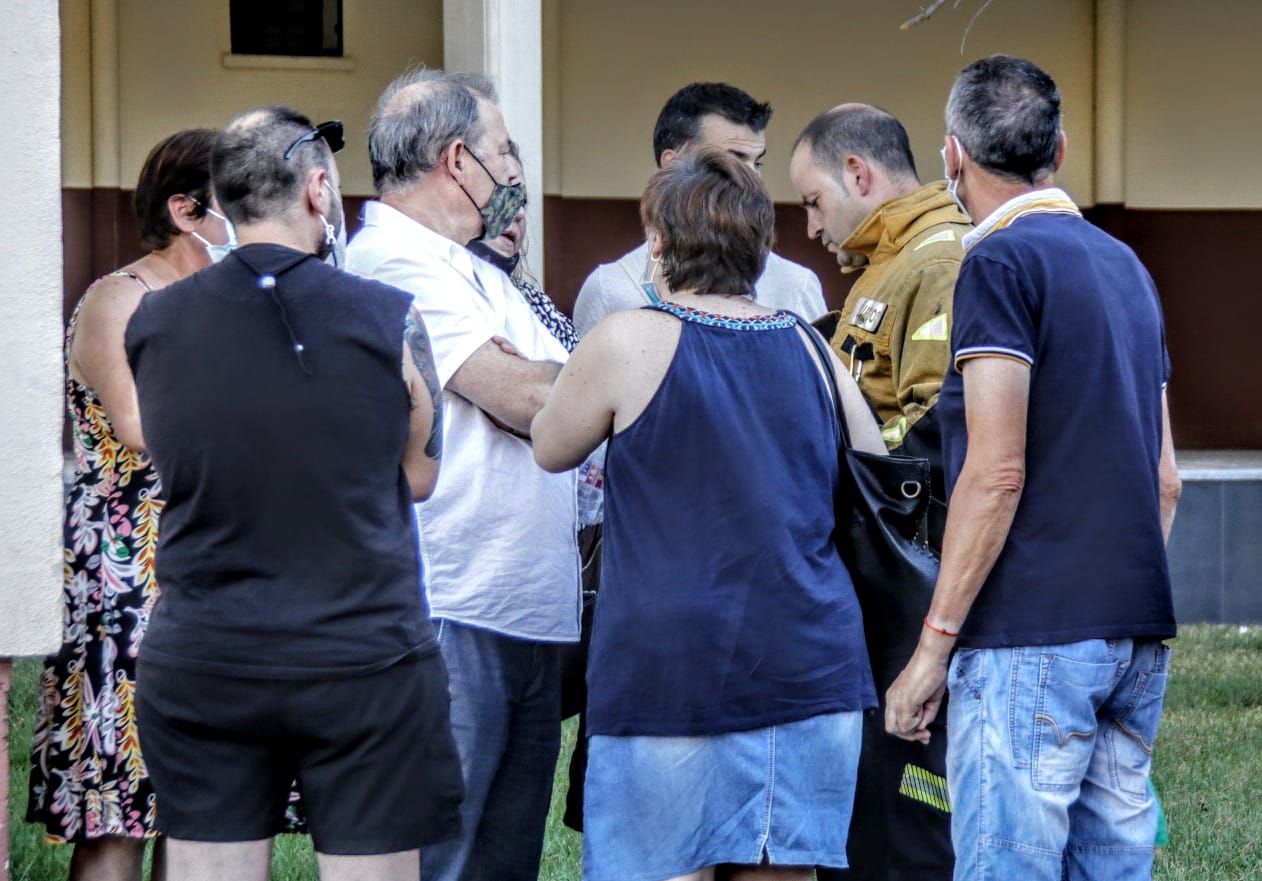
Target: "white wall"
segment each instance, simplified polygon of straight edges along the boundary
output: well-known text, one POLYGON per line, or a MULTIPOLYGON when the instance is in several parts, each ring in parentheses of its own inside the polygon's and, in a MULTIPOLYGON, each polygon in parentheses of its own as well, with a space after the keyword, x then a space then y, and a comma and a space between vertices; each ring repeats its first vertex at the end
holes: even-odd
POLYGON ((766 178, 776 200, 797 201, 787 177, 788 152, 798 132, 817 113, 844 100, 881 104, 907 126, 922 178, 940 178, 944 104, 955 73, 971 60, 1000 50, 1030 58, 1054 75, 1062 92, 1071 151, 1060 181, 1081 203, 1092 203, 1093 72, 1093 3, 1089 0, 997 0, 976 20, 962 57, 959 44, 975 2, 966 2, 954 13, 949 2, 931 21, 905 33, 898 26, 921 7, 917 0, 793 0, 776 4, 753 0, 640 0, 634 4, 580 0, 549 0, 545 5, 545 144, 559 154, 545 166, 547 192, 580 197, 638 197, 653 168, 651 133, 657 113, 672 91, 693 80, 725 80, 774 105, 766 178))
POLYGON ((197 2, 181 0, 119 0, 119 73, 121 150, 119 182, 97 181, 95 185, 133 187, 146 152, 161 138, 179 128, 194 126, 221 127, 239 112, 263 104, 282 103, 294 106, 317 122, 334 117, 345 121, 348 147, 339 157, 344 192, 349 195, 371 195, 372 188, 366 148, 368 121, 377 97, 386 84, 412 62, 441 67, 443 38, 441 0, 344 0, 344 52, 354 63, 353 70, 327 69, 323 70, 227 69, 221 58, 230 48, 229 4, 224 0, 197 2))
POLYGON ((0 190, 5 206, 0 212, 0 241, 4 242, 5 268, 0 285, 0 352, 4 352, 4 367, 0 369, 0 425, 5 433, 0 459, 0 657, 48 653, 59 643, 62 558, 61 541, 62 492, 61 475, 61 438, 63 395, 61 349, 61 236, 59 148, 60 69, 58 7, 54 3, 25 0, 0 0, 0 117, 10 121, 0 133, 0 190))

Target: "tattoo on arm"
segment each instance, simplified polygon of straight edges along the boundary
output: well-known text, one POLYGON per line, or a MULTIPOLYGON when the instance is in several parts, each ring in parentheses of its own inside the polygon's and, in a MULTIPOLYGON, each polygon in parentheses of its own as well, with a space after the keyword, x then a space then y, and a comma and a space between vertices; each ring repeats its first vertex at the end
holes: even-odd
POLYGON ((424 325, 413 309, 408 311, 405 326, 405 340, 417 370, 423 378, 432 401, 433 413, 432 429, 425 448, 426 455, 432 459, 440 459, 442 454, 442 417, 443 409, 442 388, 437 376, 430 341, 424 325))

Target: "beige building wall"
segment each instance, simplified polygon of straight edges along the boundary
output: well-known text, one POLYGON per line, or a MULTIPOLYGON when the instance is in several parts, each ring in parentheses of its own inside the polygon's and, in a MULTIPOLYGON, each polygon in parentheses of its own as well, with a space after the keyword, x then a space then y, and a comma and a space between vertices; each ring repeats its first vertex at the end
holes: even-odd
POLYGON ((86 0, 63 0, 62 17, 68 28, 63 53, 67 78, 64 168, 66 186, 133 186, 147 151, 166 134, 187 126, 222 126, 238 112, 261 104, 289 103, 316 121, 341 118, 347 128, 347 148, 339 158, 346 195, 372 195, 366 145, 368 120, 377 97, 386 84, 410 63, 442 66, 442 0, 344 0, 344 60, 294 60, 291 67, 234 66, 236 59, 224 60, 230 49, 229 3, 197 3, 166 0, 117 0, 117 39, 119 142, 118 180, 92 180, 91 49, 86 0))
POLYGON ((1262 150, 1262 113, 1258 113, 1262 63, 1257 40, 1262 32, 1262 3, 1251 0, 1133 0, 1128 4, 1126 32, 1125 195, 1128 206, 1142 208, 1203 208, 1262 209, 1262 175, 1257 161, 1262 150))
POLYGON ((650 132, 661 105, 677 87, 698 79, 728 81, 773 104, 766 178, 777 201, 797 201, 787 177, 788 152, 797 133, 816 113, 842 101, 860 100, 879 104, 899 116, 909 130, 920 173, 925 180, 940 177, 944 103, 955 73, 970 61, 998 50, 1028 57, 1048 69, 1061 87, 1071 151, 1060 181, 1080 203, 1092 204, 1093 85, 1093 2, 1089 0, 997 0, 975 21, 962 57, 959 45, 975 3, 953 12, 949 3, 930 21, 904 34, 898 25, 920 7, 917 3, 862 0, 794 0, 771 7, 761 0, 643 0, 633 5, 575 0, 545 2, 545 133, 545 145, 560 153, 546 162, 545 191, 571 197, 638 197, 653 168, 650 132))
POLYGON ((54 651, 60 636, 62 484, 61 428, 63 411, 61 281, 61 225, 59 168, 47 160, 59 151, 59 24, 56 4, 23 0, 0 0, 0 103, 0 116, 10 121, 0 136, 0 189, 7 209, 0 212, 0 241, 5 242, 5 271, 0 288, 0 348, 6 359, 0 387, 0 425, 4 425, 4 445, 0 463, 0 597, 0 657, 41 654, 54 651))

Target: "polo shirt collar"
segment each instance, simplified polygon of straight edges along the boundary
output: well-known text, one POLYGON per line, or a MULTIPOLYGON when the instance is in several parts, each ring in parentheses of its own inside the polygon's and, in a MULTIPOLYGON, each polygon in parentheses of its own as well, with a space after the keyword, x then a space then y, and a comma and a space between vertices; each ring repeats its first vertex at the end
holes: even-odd
POLYGON ((444 262, 471 280, 475 280, 474 256, 463 246, 423 225, 394 208, 374 199, 364 205, 364 225, 377 227, 393 238, 404 241, 418 250, 420 256, 444 262))
POLYGON ((992 232, 1007 225, 1026 213, 1063 213, 1080 215, 1079 211, 1068 195, 1061 188, 1052 187, 1032 191, 1012 198, 1000 206, 972 230, 963 236, 961 242, 966 252, 992 232))

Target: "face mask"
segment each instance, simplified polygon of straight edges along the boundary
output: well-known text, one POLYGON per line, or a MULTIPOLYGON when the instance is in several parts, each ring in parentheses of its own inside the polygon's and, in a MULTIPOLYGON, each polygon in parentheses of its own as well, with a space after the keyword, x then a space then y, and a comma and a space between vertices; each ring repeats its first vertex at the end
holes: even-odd
POLYGON ((212 243, 196 232, 191 232, 192 236, 198 240, 205 248, 212 263, 216 264, 221 261, 230 253, 238 247, 235 229, 231 221, 215 210, 207 208, 205 212, 219 219, 224 223, 227 240, 222 244, 216 244, 212 243))
POLYGON ((654 281, 657 268, 661 258, 659 257, 655 258, 651 257, 652 242, 650 245, 650 256, 646 268, 646 274, 641 283, 641 287, 650 304, 657 304, 661 302, 661 298, 654 281))
POLYGON ((479 239, 492 240, 502 235, 508 228, 517 214, 525 204, 526 196, 524 184, 506 185, 497 181, 478 157, 471 150, 465 149, 493 182, 494 189, 485 206, 479 207, 467 190, 460 184, 462 190, 481 216, 483 223, 483 232, 479 239))
POLYGON ((520 253, 509 256, 505 256, 489 247, 484 240, 479 239, 468 244, 467 248, 471 253, 503 271, 507 275, 512 275, 520 261, 520 253))
POLYGON ((326 179, 324 183, 334 198, 338 206, 340 218, 340 222, 336 230, 323 215, 319 215, 324 227, 324 239, 320 250, 316 255, 336 268, 344 267, 347 242, 344 208, 340 197, 326 179))
MULTIPOLYGON (((952 198, 960 209, 965 215, 969 215, 968 210, 958 195, 959 177, 951 178, 947 169, 947 161, 946 148, 945 146, 940 150, 944 165, 944 175, 947 180, 947 192, 952 198)), ((957 151, 962 155, 962 147, 958 139, 952 136, 952 139, 955 143, 957 151)))

